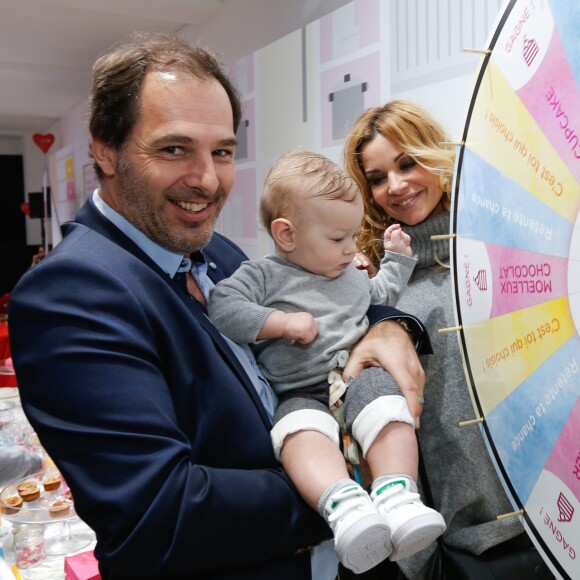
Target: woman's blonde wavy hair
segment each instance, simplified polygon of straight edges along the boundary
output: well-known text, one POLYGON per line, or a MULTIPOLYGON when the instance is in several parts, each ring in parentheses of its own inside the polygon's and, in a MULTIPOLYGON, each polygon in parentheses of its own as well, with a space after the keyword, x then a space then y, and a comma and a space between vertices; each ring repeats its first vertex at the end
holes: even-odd
POLYGON ((443 203, 446 209, 450 210, 451 189, 455 160, 455 148, 443 127, 426 111, 414 103, 403 100, 392 100, 383 106, 370 108, 362 113, 354 123, 345 141, 343 157, 346 171, 355 181, 361 192, 365 209, 365 215, 358 239, 358 249, 372 260, 375 264, 379 262, 384 252, 382 243, 378 245, 377 240, 382 240, 384 229, 393 222, 392 218, 379 207, 374 200, 362 166, 361 153, 364 144, 381 135, 392 143, 421 166, 439 177, 441 187, 444 192, 443 203))

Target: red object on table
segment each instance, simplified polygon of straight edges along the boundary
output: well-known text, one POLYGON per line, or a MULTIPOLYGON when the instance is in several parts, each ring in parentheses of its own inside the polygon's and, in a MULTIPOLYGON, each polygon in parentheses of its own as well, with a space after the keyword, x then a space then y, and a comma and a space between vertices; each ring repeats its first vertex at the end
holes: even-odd
POLYGON ((8 305, 10 297, 10 293, 7 293, 1 296, 0 297, 0 315, 8 315, 8 305))
MULTIPOLYGON (((6 359, 10 359, 10 352, 8 328, 8 323, 3 320, 0 324, 0 367, 4 367, 6 359)), ((0 387, 16 387, 17 385, 16 377, 14 373, 0 372, 0 387)), ((9 365, 11 368, 11 360, 9 360, 9 365)))
POLYGON ((98 564, 95 558, 92 550, 65 557, 64 566, 65 576, 66 580, 100 580, 101 578, 98 568, 98 564))
POLYGON ((0 324, 0 361, 10 357, 9 335, 8 332, 8 323, 3 320, 0 324))

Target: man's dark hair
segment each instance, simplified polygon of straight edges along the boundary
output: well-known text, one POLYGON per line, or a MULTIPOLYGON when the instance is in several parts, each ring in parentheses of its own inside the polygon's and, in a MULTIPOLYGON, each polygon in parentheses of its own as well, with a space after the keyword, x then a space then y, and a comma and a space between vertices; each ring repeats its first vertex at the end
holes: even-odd
MULTIPOLYGON (((177 35, 162 33, 147 33, 139 32, 133 34, 113 47, 96 61, 93 67, 93 75, 89 116, 89 128, 91 136, 118 150, 122 148, 132 129, 139 119, 141 90, 145 76, 151 71, 172 72, 184 72, 202 80, 216 79, 226 91, 232 107, 234 133, 237 129, 241 118, 241 104, 239 92, 222 68, 222 64, 215 55, 206 48, 192 45, 177 35)), ((98 178, 102 179, 103 173, 95 161, 94 166, 98 178)))

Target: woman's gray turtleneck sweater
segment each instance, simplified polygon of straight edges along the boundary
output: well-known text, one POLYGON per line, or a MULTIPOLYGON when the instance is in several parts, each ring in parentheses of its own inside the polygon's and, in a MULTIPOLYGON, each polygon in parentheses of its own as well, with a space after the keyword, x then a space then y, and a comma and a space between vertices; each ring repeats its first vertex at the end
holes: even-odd
MULTIPOLYGON (((516 517, 499 520, 495 516, 512 512, 514 508, 508 499, 490 458, 478 424, 459 427, 458 422, 475 418, 465 374, 456 333, 437 333, 437 329, 455 326, 450 270, 437 265, 435 255, 445 264, 449 264, 449 241, 431 241, 431 234, 449 234, 449 212, 430 218, 415 226, 402 228, 411 236, 412 247, 418 261, 407 288, 396 306, 401 310, 417 316, 427 327, 435 353, 421 358, 426 373, 425 404, 418 436, 436 509, 442 514, 447 524, 446 542, 451 545, 478 554, 523 532, 523 528, 516 517)), ((397 563, 409 579, 417 580, 424 577, 426 564, 435 551, 435 542, 429 548, 397 563)))

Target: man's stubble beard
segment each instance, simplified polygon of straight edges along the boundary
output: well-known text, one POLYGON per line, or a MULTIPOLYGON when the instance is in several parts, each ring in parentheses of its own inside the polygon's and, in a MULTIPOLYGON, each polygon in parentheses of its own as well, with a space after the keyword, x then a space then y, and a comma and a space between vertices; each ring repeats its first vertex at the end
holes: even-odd
POLYGON ((211 240, 216 222, 225 200, 213 217, 209 228, 201 231, 201 226, 208 227, 208 222, 200 223, 200 228, 192 227, 191 230, 200 229, 197 235, 193 237, 189 236, 176 236, 177 232, 172 232, 164 220, 160 218, 156 211, 151 196, 143 194, 149 191, 148 183, 137 176, 133 166, 122 154, 118 160, 116 170, 119 192, 119 199, 122 204, 120 213, 131 223, 153 241, 162 247, 170 251, 182 254, 189 254, 206 246, 211 240))

